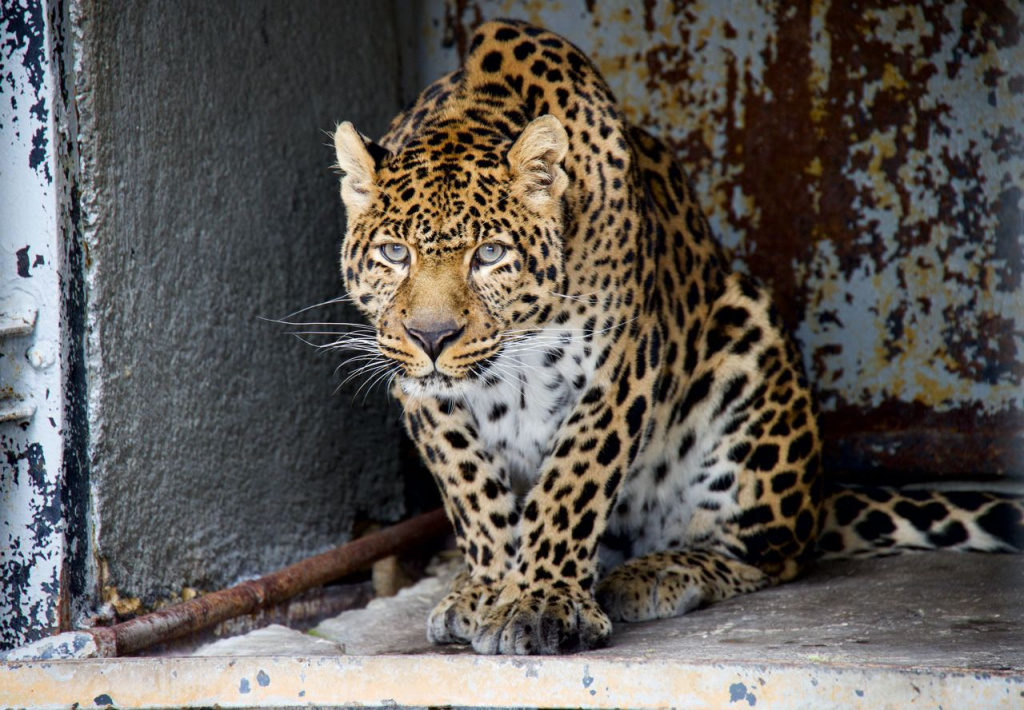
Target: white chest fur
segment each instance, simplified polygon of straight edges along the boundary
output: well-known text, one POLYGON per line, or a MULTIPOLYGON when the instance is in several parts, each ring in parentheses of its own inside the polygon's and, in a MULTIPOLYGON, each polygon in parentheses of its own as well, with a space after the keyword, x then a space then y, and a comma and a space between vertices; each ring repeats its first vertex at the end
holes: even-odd
POLYGON ((545 329, 508 346, 491 364, 481 385, 467 392, 465 398, 477 422, 481 439, 486 449, 504 459, 509 486, 521 497, 533 486, 540 474, 542 461, 553 445, 555 435, 569 413, 579 393, 589 383, 592 370, 589 348, 579 331, 545 329))

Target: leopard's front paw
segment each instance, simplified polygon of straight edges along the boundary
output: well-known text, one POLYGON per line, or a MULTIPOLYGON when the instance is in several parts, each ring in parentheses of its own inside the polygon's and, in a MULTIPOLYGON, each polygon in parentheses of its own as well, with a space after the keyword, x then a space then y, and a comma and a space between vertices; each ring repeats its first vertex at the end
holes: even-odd
POLYGON ((461 574, 453 582, 452 591, 439 602, 429 616, 427 627, 427 639, 433 643, 470 643, 476 635, 480 622, 489 611, 497 594, 496 586, 471 579, 466 574, 461 574))
POLYGON ((589 594, 581 590, 549 587, 538 589, 527 589, 516 596, 511 602, 495 605, 481 623, 473 640, 473 647, 477 652, 487 654, 514 654, 519 655, 564 653, 584 650, 607 645, 610 638, 612 626, 608 617, 589 594))
POLYGON ((616 621, 640 621, 670 617, 686 613, 706 604, 726 599, 739 593, 751 592, 769 585, 771 580, 763 571, 753 566, 713 551, 692 550, 655 552, 632 560, 615 569, 601 581, 596 590, 596 597, 602 608, 616 621))
POLYGON ((631 563, 627 563, 614 570, 600 582, 595 593, 601 607, 616 621, 636 622, 676 616, 697 608, 702 602, 702 588, 697 572, 668 565, 661 568, 652 568, 631 563))

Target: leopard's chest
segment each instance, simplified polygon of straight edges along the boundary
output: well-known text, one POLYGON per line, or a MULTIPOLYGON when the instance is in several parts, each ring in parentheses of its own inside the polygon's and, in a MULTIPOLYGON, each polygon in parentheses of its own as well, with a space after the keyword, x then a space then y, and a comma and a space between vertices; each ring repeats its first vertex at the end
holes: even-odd
POLYGON ((590 380, 593 371, 591 349, 580 334, 571 330, 546 330, 508 347, 492 362, 480 385, 467 393, 466 400, 476 420, 481 442, 486 450, 503 460, 506 483, 521 497, 536 483, 544 459, 551 450, 557 432, 569 414, 580 392, 590 380))

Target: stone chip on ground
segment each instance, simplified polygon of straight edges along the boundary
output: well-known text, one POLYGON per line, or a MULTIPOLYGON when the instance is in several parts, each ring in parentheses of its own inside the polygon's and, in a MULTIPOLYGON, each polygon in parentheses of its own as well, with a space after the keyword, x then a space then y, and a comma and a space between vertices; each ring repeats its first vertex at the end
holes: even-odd
POLYGON ((347 611, 334 618, 326 620, 309 633, 333 641, 343 646, 349 655, 374 655, 390 653, 444 652, 444 648, 430 645, 426 638, 426 621, 430 612, 447 591, 449 582, 456 568, 450 564, 437 570, 440 576, 427 577, 411 587, 401 590, 396 596, 372 600, 364 609, 347 611), (419 643, 410 647, 410 628, 420 629, 419 643))
POLYGON ((345 654, 344 647, 333 641, 317 637, 277 624, 273 624, 264 628, 255 630, 244 635, 219 640, 199 647, 190 655, 203 656, 335 656, 345 654))
POLYGON ((390 653, 445 652, 445 648, 431 646, 426 639, 426 620, 431 610, 447 591, 449 583, 459 567, 458 560, 434 562, 429 570, 432 575, 390 597, 374 599, 365 608, 349 610, 324 621, 307 633, 274 624, 243 635, 219 640, 199 647, 190 655, 209 656, 283 656, 377 655, 390 653), (418 634, 409 633, 411 629, 421 630, 418 634), (410 645, 410 637, 418 640, 410 645))

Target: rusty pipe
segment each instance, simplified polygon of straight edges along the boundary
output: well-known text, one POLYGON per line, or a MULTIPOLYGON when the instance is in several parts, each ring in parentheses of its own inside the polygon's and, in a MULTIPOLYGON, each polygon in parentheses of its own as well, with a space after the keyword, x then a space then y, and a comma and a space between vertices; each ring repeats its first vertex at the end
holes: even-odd
POLYGON ((267 575, 108 627, 100 627, 84 630, 94 637, 99 654, 104 657, 122 656, 195 632, 231 618, 255 612, 262 608, 285 600, 299 593, 366 568, 376 561, 442 535, 450 529, 443 510, 439 508, 360 538, 267 575))

